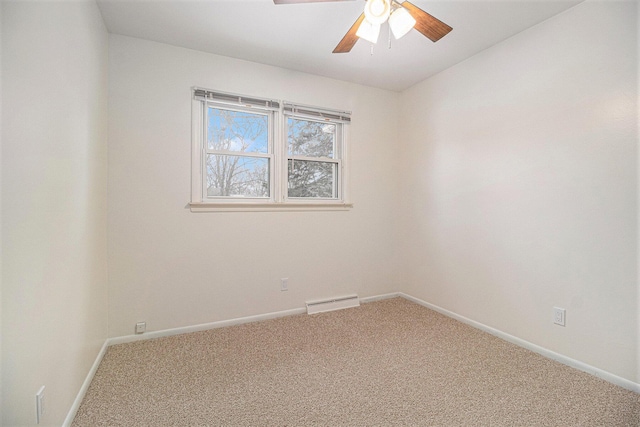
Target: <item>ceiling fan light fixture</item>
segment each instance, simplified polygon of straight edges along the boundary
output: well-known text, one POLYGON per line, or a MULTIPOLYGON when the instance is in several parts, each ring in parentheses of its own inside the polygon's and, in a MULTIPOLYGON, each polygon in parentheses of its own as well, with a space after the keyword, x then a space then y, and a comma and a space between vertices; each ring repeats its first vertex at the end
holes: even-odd
POLYGON ((364 19, 360 25, 356 33, 358 37, 366 40, 374 44, 376 43, 379 35, 380 29, 380 24, 375 24, 368 21, 368 19, 364 19))
MULTIPOLYGON (((453 28, 406 0, 366 0, 364 12, 356 20, 334 49, 332 53, 349 53, 361 37, 373 43, 377 42, 381 24, 389 20, 389 31, 394 33, 396 39, 400 38, 413 28, 432 41, 436 42, 449 33, 453 28)), ((318 0, 273 0, 277 2, 282 1, 309 2, 318 0)), ((322 1, 339 1, 337 0, 319 0, 322 1)))
POLYGON ((364 13, 366 18, 371 24, 375 24, 379 25, 385 22, 389 18, 391 10, 390 0, 367 0, 364 9, 364 13))
POLYGON ((408 33, 415 25, 416 21, 410 13, 403 7, 398 7, 390 16, 388 21, 392 32, 395 38, 399 39, 408 33))

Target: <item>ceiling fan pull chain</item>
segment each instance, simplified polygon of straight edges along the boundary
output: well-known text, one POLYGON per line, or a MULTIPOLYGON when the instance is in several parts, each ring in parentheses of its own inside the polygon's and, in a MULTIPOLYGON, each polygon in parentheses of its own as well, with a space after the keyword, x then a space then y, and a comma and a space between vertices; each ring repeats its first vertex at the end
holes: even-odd
POLYGON ((370 47, 371 51, 370 49, 370 55, 373 56, 374 52, 374 45, 375 44, 371 43, 370 47))
POLYGON ((390 25, 386 26, 388 27, 388 49, 391 49, 391 29, 390 25))

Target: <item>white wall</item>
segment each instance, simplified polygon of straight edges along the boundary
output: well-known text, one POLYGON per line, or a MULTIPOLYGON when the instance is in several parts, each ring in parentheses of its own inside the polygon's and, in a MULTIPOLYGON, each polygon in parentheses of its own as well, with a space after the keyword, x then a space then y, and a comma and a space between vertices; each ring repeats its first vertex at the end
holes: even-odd
POLYGON ((401 104, 404 152, 403 201, 407 215, 403 232, 406 291, 417 297, 497 329, 638 383, 637 365, 638 310, 637 253, 637 176, 638 172, 636 2, 594 2, 588 1, 493 47, 403 92, 401 104), (567 308, 567 327, 552 325, 552 306, 567 308))
POLYGON ((95 2, 8 2, 3 2, 2 39, 2 267, 2 420, 5 426, 35 425, 35 392, 45 384, 45 414, 41 425, 61 425, 107 335, 106 226, 106 160, 108 41, 106 30, 95 2))
POLYGON ((136 321, 147 321, 147 330, 159 330, 302 307, 305 300, 355 293, 365 297, 397 290, 396 227, 396 117, 398 94, 282 69, 127 37, 110 35, 109 132, 109 336, 132 335, 136 321), (346 212, 260 212, 192 213, 186 208, 190 198, 191 86, 272 98, 353 111, 351 130, 351 192, 354 209, 346 212), (289 278, 289 292, 279 291, 281 277, 289 278))
MULTIPOLYGON (((636 361, 637 365, 636 370, 636 378, 640 380, 640 148, 637 151, 637 171, 638 193, 636 199, 637 218, 638 222, 636 244, 636 250, 638 258, 637 271, 636 269, 637 281, 637 316, 636 361)), ((636 47, 637 47, 636 56, 636 83, 637 99, 636 112, 637 136, 640 144, 640 7, 636 6, 637 12, 636 26, 637 30, 636 47)))
MULTIPOLYGON (((2 245, 0 244, 0 409, 3 408, 2 389, 3 391, 2 380, 3 376, 2 371, 2 322, 2 309, 3 305, 2 298, 2 245)), ((2 102, 0 101, 0 242, 2 241, 2 134, 2 102)), ((2 76, 2 40, 3 28, 2 24, 3 20, 3 2, 0 0, 0 100, 4 99, 3 98, 2 93, 2 85, 3 81, 2 76)), ((2 426, 2 418, 0 415, 0 426, 2 426)))

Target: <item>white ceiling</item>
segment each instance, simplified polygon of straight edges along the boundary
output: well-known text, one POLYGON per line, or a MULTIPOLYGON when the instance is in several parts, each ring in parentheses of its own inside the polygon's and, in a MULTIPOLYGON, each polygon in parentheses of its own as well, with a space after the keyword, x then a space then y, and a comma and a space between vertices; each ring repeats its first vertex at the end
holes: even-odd
POLYGON ((271 0, 97 0, 109 32, 125 35, 285 68, 395 91, 401 91, 499 42, 579 3, 584 0, 504 0, 498 1, 476 0, 412 0, 412 3, 453 27, 453 31, 435 44, 414 30, 398 41, 392 38, 389 50, 386 23, 371 56, 371 44, 360 39, 350 53, 336 54, 330 53, 363 10, 364 0, 300 4, 274 5, 271 0))

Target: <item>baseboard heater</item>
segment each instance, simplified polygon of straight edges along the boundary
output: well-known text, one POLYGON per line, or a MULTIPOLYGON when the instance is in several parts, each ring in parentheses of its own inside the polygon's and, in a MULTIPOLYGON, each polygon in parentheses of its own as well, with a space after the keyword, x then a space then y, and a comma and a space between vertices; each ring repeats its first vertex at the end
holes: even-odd
POLYGON ((318 301, 306 302, 307 312, 308 314, 312 314, 331 311, 348 308, 357 307, 360 305, 359 299, 357 295, 347 296, 341 297, 318 301))

